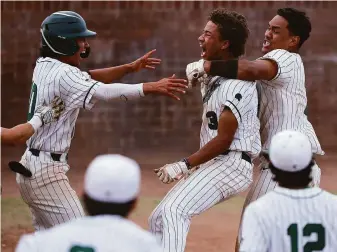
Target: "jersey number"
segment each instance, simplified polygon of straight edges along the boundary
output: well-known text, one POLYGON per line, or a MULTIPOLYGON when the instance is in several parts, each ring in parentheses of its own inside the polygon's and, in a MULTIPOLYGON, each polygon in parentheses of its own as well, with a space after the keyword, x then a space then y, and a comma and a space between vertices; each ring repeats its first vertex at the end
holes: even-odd
POLYGON ((37 86, 33 81, 30 95, 29 105, 28 116, 28 121, 33 117, 35 110, 36 105, 37 91, 37 86))
MULTIPOLYGON (((308 242, 304 245, 303 252, 320 251, 324 249, 325 245, 325 228, 320 224, 308 224, 304 226, 303 231, 303 236, 308 237, 312 236, 310 235, 316 232, 317 236, 317 241, 313 242, 308 242)), ((291 241, 291 252, 298 252, 298 225, 296 224, 292 224, 287 228, 287 233, 290 237, 291 241)))
POLYGON ((92 252, 96 251, 94 249, 90 247, 74 246, 72 248, 71 246, 70 252, 92 252))
POLYGON ((213 111, 208 111, 206 114, 207 119, 208 117, 208 122, 209 122, 208 124, 209 128, 213 130, 217 130, 218 128, 218 122, 216 113, 213 111))

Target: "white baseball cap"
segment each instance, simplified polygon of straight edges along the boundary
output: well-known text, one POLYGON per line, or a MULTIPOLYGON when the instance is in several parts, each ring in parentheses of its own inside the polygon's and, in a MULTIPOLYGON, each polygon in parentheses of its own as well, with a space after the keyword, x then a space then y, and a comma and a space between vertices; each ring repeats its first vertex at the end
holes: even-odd
POLYGON ((141 182, 140 168, 137 162, 127 157, 115 154, 98 155, 89 165, 84 177, 84 191, 89 197, 97 201, 109 203, 125 203, 134 199, 138 196, 140 189, 140 180, 141 182))
POLYGON ((311 144, 307 136, 300 132, 295 131, 291 130, 285 130, 274 135, 271 141, 269 152, 269 159, 273 165, 275 167, 281 170, 289 172, 297 172, 302 170, 306 168, 309 164, 313 157, 311 144))

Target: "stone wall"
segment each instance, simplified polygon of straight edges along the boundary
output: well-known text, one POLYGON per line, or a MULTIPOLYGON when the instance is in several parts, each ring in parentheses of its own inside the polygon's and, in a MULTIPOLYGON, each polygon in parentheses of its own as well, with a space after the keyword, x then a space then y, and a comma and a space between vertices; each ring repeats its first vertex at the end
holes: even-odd
MULTIPOLYGON (((207 15, 214 8, 221 6, 243 13, 247 18, 251 32, 247 47, 246 58, 253 59, 259 57, 261 45, 268 22, 275 14, 278 8, 286 6, 296 7, 305 10, 311 18, 313 27, 311 38, 306 42, 301 51, 306 69, 306 81, 309 104, 309 117, 326 152, 337 151, 337 76, 332 72, 337 71, 337 23, 336 18, 337 2, 177 2, 27 2, 1 2, 1 8, 1 113, 1 126, 10 127, 26 120, 33 65, 38 53, 40 40, 39 27, 44 18, 51 13, 58 10, 72 10, 81 14, 87 22, 88 28, 97 32, 98 36, 91 41, 92 53, 89 59, 84 62, 83 69, 106 67, 130 62, 152 49, 157 48, 156 56, 162 59, 162 65, 155 71, 145 71, 127 76, 120 82, 133 83, 155 80, 175 74, 184 78, 185 67, 188 63, 199 58, 200 50, 197 39, 204 26, 207 15)), ((77 124, 76 131, 71 152, 75 156, 112 151, 122 152, 128 150, 158 149, 162 148, 168 151, 183 150, 192 151, 198 149, 201 108, 200 94, 196 89, 178 102, 162 97, 149 97, 129 103, 117 102, 101 104, 91 111, 81 111, 77 124)), ((18 150, 4 148, 4 155, 12 154, 18 150)))

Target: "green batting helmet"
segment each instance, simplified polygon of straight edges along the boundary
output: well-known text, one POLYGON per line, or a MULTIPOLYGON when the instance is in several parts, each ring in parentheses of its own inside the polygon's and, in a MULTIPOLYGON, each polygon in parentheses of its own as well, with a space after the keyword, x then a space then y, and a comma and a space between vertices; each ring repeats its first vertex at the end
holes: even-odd
MULTIPOLYGON (((79 47, 76 41, 76 38, 80 38, 91 37, 96 36, 96 33, 87 29, 85 21, 80 15, 74 12, 70 11, 59 11, 54 13, 53 13, 45 19, 42 23, 40 31, 42 36, 42 46, 47 47, 52 51, 57 54, 68 56, 74 55, 79 49, 79 47)), ((86 48, 86 53, 82 53, 80 57, 84 58, 88 57, 91 48, 86 48)))

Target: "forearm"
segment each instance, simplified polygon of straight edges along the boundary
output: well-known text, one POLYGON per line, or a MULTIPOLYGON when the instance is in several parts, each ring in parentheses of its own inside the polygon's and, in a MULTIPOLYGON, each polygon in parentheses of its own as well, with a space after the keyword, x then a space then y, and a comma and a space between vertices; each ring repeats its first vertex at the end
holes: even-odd
POLYGON ((217 136, 210 141, 205 145, 198 151, 187 158, 188 161, 192 167, 194 167, 204 163, 216 157, 225 151, 230 147, 232 141, 233 140, 225 137, 219 138, 221 137, 217 136))
POLYGON ((1 128, 1 142, 8 145, 12 145, 24 143, 26 141, 33 135, 35 131, 31 124, 27 123, 23 124, 21 124, 9 129, 5 128, 1 128))
POLYGON ((106 84, 111 83, 114 81, 121 79, 123 77, 127 74, 133 71, 130 64, 126 64, 120 66, 105 68, 101 69, 89 70, 89 74, 91 75, 92 79, 99 81, 106 84))
POLYGON ((204 69, 206 73, 215 76, 219 76, 232 79, 237 79, 249 81, 259 80, 262 77, 255 64, 254 61, 245 60, 244 58, 240 60, 234 60, 204 61, 204 69))
POLYGON ((93 96, 95 99, 103 101, 109 101, 119 99, 126 100, 131 100, 139 98, 144 96, 143 84, 128 84, 114 83, 116 84, 112 84, 100 85, 97 89, 93 96))

